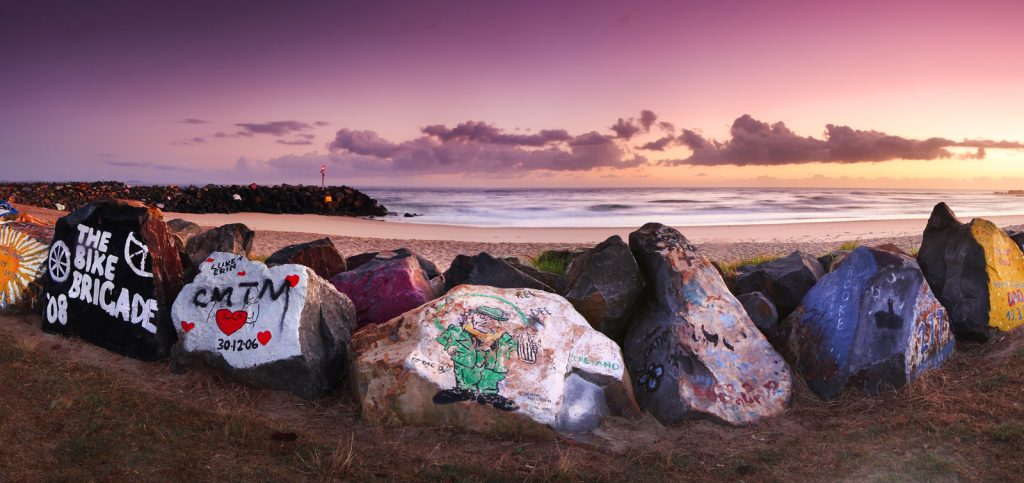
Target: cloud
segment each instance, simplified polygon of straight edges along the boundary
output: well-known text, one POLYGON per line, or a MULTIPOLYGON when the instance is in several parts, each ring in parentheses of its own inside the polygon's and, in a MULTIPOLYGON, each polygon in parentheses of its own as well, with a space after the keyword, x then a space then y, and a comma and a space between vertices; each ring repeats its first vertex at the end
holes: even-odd
POLYGON ((276 140, 276 143, 287 145, 311 145, 314 143, 307 139, 295 139, 293 140, 276 140))
POLYGON ((568 141, 572 138, 565 129, 552 129, 541 130, 536 134, 524 135, 504 133, 501 129, 483 122, 468 121, 460 124, 451 129, 443 125, 433 125, 422 128, 424 134, 435 137, 444 142, 455 141, 472 141, 490 144, 500 144, 538 147, 557 142, 568 141))
POLYGON ((187 145, 185 146, 194 145, 198 145, 207 143, 206 139, 202 137, 193 137, 193 138, 182 140, 177 141, 170 143, 173 145, 187 145))
POLYGON ((279 137, 294 133, 311 129, 313 126, 307 123, 296 121, 271 121, 273 122, 255 123, 239 123, 234 125, 243 128, 237 134, 243 136, 250 136, 256 134, 267 134, 279 137))
POLYGON ((638 147, 640 149, 658 151, 663 151, 667 147, 675 142, 676 140, 674 136, 666 136, 650 142, 638 147))
POLYGON ((106 162, 106 164, 117 167, 128 168, 141 168, 154 169, 164 171, 175 171, 188 172, 195 171, 195 169, 180 166, 165 164, 144 162, 132 161, 124 161, 112 160, 106 162))
POLYGON ((635 124, 633 119, 625 120, 623 118, 619 118, 615 124, 609 128, 616 133, 616 137, 626 140, 630 139, 641 131, 641 127, 635 124))
POLYGON ((187 118, 183 119, 177 120, 175 122, 179 123, 197 125, 202 124, 206 124, 210 123, 210 121, 194 118, 187 118))
POLYGON ((651 127, 657 119, 657 115, 653 111, 649 110, 642 110, 639 120, 640 124, 645 132, 649 132, 651 127))
POLYGON ((330 124, 329 122, 321 121, 315 121, 313 124, 313 126, 317 127, 321 127, 326 126, 330 124))
MULTIPOLYGON (((843 125, 827 124, 824 139, 798 135, 781 122, 771 124, 757 120, 749 115, 743 115, 735 120, 730 130, 730 139, 723 142, 707 139, 694 130, 685 130, 671 142, 663 142, 664 138, 639 148, 659 151, 672 144, 688 147, 693 152, 688 158, 660 161, 664 165, 721 165, 754 166, 796 164, 816 162, 839 163, 879 162, 893 160, 930 160, 951 158, 955 154, 948 148, 963 147, 977 147, 1024 148, 1019 142, 978 140, 958 142, 943 138, 911 139, 872 130, 857 130, 843 125)), ((982 159, 986 153, 982 150, 972 155, 971 159, 982 159)))

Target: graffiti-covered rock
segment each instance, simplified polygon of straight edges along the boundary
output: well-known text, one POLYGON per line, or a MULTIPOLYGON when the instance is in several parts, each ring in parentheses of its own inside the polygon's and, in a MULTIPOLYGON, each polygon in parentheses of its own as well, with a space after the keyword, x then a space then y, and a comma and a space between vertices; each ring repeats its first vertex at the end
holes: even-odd
POLYGON ((377 261, 363 264, 360 268, 335 275, 329 280, 338 291, 347 295, 353 302, 357 312, 358 326, 381 323, 432 300, 437 296, 426 275, 414 257, 404 256, 385 261, 377 261))
POLYGON ((860 247, 851 254, 841 267, 822 278, 804 299, 801 305, 780 326, 785 339, 782 344, 787 356, 814 392, 824 399, 836 398, 846 385, 855 385, 873 393, 882 389, 901 387, 926 370, 940 365, 953 352, 954 342, 945 310, 934 296, 915 260, 909 257, 873 248, 860 247))
POLYGON ((321 239, 298 244, 289 245, 277 251, 266 259, 266 264, 272 266, 292 263, 306 266, 314 270, 317 275, 324 278, 329 278, 346 270, 345 259, 336 248, 330 238, 326 237, 321 239))
POLYGON ((182 267, 178 253, 159 210, 133 201, 100 200, 89 204, 58 220, 47 257, 43 330, 50 333, 73 334, 89 342, 121 354, 143 360, 158 360, 166 357, 176 338, 170 315, 171 304, 183 285, 182 267))
POLYGON ((635 417, 640 413, 632 397, 629 380, 619 346, 595 330, 560 296, 533 289, 503 289, 462 284, 441 298, 383 324, 359 331, 354 338, 355 356, 353 381, 361 402, 363 418, 372 423, 391 425, 453 426, 472 431, 524 432, 549 427, 561 432, 575 433, 593 430, 608 415, 635 417))
POLYGON ((485 285, 500 288, 531 288, 554 293, 554 289, 521 271, 505 261, 496 258, 486 253, 481 253, 474 257, 459 255, 454 259, 450 268, 444 274, 446 286, 449 290, 461 284, 485 285))
POLYGON ((995 330, 1009 331, 1024 323, 1024 256, 1018 246, 1001 230, 989 221, 978 218, 966 224, 960 222, 950 208, 943 202, 935 206, 924 231, 918 262, 933 292, 947 310, 952 331, 958 336, 970 339, 987 340, 995 330))
POLYGON ((769 340, 773 340, 777 336, 778 322, 779 317, 776 309, 773 303, 761 292, 752 292, 738 295, 737 298, 752 321, 755 325, 769 340))
POLYGON ((758 265, 741 267, 736 278, 736 293, 762 292, 773 302, 780 316, 785 316, 798 306, 803 297, 824 273, 824 269, 817 259, 803 252, 797 251, 785 257, 758 265))
POLYGON ((42 287, 42 280, 45 273, 45 264, 50 242, 53 237, 53 227, 14 222, 0 224, 0 312, 29 309, 37 299, 42 287))
POLYGON ((634 393, 641 407, 648 410, 660 421, 665 424, 689 417, 709 417, 734 425, 749 424, 781 413, 787 407, 791 392, 791 375, 788 366, 753 323, 738 300, 730 293, 722 278, 709 261, 678 231, 658 223, 649 223, 629 235, 630 246, 647 281, 647 299, 639 304, 626 335, 623 351, 635 385, 634 393))
POLYGON ((620 340, 625 334, 627 317, 644 287, 644 282, 638 266, 628 246, 618 235, 609 238, 592 249, 574 258, 568 269, 568 289, 564 295, 594 328, 616 340, 620 340))
POLYGON ((233 379, 256 386, 289 391, 305 399, 314 399, 333 389, 347 372, 348 348, 355 325, 355 310, 351 302, 309 268, 294 263, 271 267, 232 253, 215 252, 200 264, 198 274, 193 282, 185 286, 173 304, 173 314, 179 339, 174 364, 186 367, 198 361, 224 372, 233 379))
POLYGON ((190 238, 186 244, 186 250, 194 266, 199 266, 212 252, 225 252, 248 257, 251 251, 255 236, 255 232, 250 229, 245 225, 240 223, 234 223, 211 229, 190 238))

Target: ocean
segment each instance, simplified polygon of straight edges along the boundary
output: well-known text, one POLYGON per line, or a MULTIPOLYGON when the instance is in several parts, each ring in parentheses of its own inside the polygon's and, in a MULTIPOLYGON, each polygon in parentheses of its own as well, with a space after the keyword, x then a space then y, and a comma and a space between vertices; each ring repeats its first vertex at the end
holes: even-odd
POLYGON ((651 221, 672 225, 734 225, 867 220, 927 218, 936 202, 944 201, 963 219, 979 216, 1024 214, 1024 198, 990 191, 859 189, 666 188, 508 189, 426 188, 361 188, 363 192, 376 199, 396 215, 387 217, 390 221, 488 227, 636 227, 651 221), (403 217, 405 213, 419 214, 414 217, 403 217))

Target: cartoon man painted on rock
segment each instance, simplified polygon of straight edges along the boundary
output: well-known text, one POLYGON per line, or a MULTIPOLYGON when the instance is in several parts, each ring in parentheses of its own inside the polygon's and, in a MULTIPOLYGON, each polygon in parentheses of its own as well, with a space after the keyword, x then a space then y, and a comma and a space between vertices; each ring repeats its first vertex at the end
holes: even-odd
MULTIPOLYGON (((499 383, 504 380, 508 371, 508 364, 514 353, 523 358, 519 349, 519 342, 502 328, 501 323, 509 320, 508 313, 495 307, 481 306, 463 313, 458 324, 449 325, 436 340, 450 355, 453 363, 456 382, 456 388, 439 391, 432 400, 439 405, 476 399, 480 404, 489 404, 498 409, 510 411, 518 408, 515 401, 499 394, 499 383)), ((526 352, 533 356, 523 359, 531 364, 536 361, 536 350, 526 352)))

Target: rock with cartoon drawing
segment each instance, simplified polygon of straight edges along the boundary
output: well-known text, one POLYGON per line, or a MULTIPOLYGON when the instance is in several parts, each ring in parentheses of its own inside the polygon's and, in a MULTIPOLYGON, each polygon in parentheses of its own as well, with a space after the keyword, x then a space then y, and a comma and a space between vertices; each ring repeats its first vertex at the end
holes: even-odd
POLYGON ((384 323, 361 330, 353 339, 352 379, 362 404, 363 417, 370 422, 388 425, 414 424, 431 426, 448 425, 476 431, 534 431, 548 427, 563 433, 582 433, 596 428, 606 416, 634 416, 639 414, 618 344, 595 330, 563 297, 535 289, 504 289, 463 284, 438 299, 384 323))
POLYGON ((255 386, 286 390, 306 399, 314 399, 333 389, 346 372, 347 352, 356 320, 354 307, 349 299, 306 266, 291 264, 270 267, 242 256, 224 252, 215 252, 200 262, 196 279, 182 290, 174 304, 172 312, 179 338, 173 361, 176 367, 186 367, 199 361, 223 371, 235 379, 255 386))

